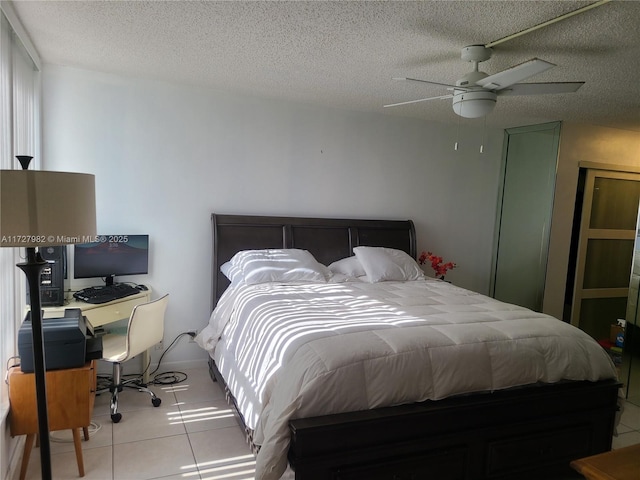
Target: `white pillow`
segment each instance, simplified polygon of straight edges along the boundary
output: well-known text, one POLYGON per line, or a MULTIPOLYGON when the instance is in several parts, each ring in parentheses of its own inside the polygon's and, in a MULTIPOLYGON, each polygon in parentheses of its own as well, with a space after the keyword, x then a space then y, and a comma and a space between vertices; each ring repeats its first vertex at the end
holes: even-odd
POLYGON ((354 247, 355 255, 362 265, 371 283, 383 281, 403 281, 416 280, 424 278, 424 273, 415 260, 403 251, 384 247, 362 247, 354 247))
POLYGON ((331 272, 335 274, 342 274, 348 277, 360 277, 365 275, 366 273, 361 263, 356 256, 350 256, 334 262, 329 265, 328 267, 331 272))
POLYGON ((220 271, 233 283, 236 281, 241 281, 242 277, 242 272, 240 268, 232 265, 231 261, 227 261, 222 265, 220 267, 220 271))
POLYGON ((326 267, 315 260, 312 254, 306 250, 296 249, 266 249, 264 250, 248 250, 237 252, 230 261, 221 266, 221 271, 234 283, 243 282, 247 284, 255 284, 269 282, 318 282, 325 283, 330 273, 326 267))

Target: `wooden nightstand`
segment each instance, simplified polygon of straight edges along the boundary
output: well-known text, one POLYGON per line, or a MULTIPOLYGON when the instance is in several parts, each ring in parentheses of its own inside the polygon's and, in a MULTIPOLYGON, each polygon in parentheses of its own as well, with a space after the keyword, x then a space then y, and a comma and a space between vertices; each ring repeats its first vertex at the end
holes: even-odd
MULTIPOLYGON (((72 429, 79 474, 84 477, 84 468, 79 428, 83 429, 85 440, 89 439, 88 432, 93 410, 97 380, 95 362, 93 361, 80 368, 53 370, 46 373, 47 398, 49 425, 50 431, 72 429)), ((20 480, 24 479, 34 439, 38 431, 35 385, 35 377, 33 373, 23 373, 18 366, 9 370, 9 394, 11 406, 10 417, 10 430, 12 436, 27 434, 21 467, 20 480)))
POLYGON ((640 444, 630 446, 577 460, 571 461, 571 467, 580 473, 588 480, 636 480, 640 478, 640 444))

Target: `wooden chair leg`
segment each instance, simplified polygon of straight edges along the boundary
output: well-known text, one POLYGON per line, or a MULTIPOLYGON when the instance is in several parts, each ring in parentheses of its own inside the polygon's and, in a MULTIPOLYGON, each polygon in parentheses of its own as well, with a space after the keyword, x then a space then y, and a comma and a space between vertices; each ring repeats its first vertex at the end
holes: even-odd
POLYGON ((20 480, 24 480, 26 478, 26 474, 29 460, 31 451, 34 443, 35 434, 27 434, 24 448, 21 466, 20 475, 20 480))
POLYGON ((89 436, 89 432, 88 427, 81 427, 83 428, 84 440, 87 441, 88 441, 90 437, 89 436))
POLYGON ((75 450, 78 467, 79 475, 80 477, 84 477, 85 474, 84 469, 82 449, 81 442, 80 433, 78 428, 74 428, 72 431, 75 450))

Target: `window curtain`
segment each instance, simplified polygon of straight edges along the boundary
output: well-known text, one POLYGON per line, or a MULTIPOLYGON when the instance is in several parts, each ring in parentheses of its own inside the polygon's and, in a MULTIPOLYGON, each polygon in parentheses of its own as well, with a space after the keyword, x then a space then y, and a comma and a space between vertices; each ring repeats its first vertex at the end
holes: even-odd
MULTIPOLYGON (((39 59, 28 52, 16 31, 23 32, 15 15, 6 2, 2 2, 0 12, 0 169, 12 169, 21 168, 15 155, 29 155, 34 157, 31 168, 38 168, 40 163, 40 82, 39 59)), ((16 266, 21 260, 25 250, 16 248, 0 248, 0 362, 1 378, 5 377, 6 370, 12 357, 17 355, 17 332, 21 323, 25 304, 26 280, 24 275, 16 266)), ((4 381, 0 383, 0 412, 3 418, 8 408, 8 398, 4 381)))

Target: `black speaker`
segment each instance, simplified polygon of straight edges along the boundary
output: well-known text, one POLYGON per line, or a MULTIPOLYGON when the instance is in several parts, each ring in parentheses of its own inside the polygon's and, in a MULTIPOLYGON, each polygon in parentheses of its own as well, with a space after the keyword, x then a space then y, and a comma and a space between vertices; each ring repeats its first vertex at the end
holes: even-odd
MULTIPOLYGON (((67 246, 47 246, 38 248, 39 252, 42 257, 48 264, 42 271, 40 278, 41 306, 62 306, 64 303, 64 280, 67 276, 67 246)), ((27 302, 29 302, 29 290, 27 287, 27 302)))

